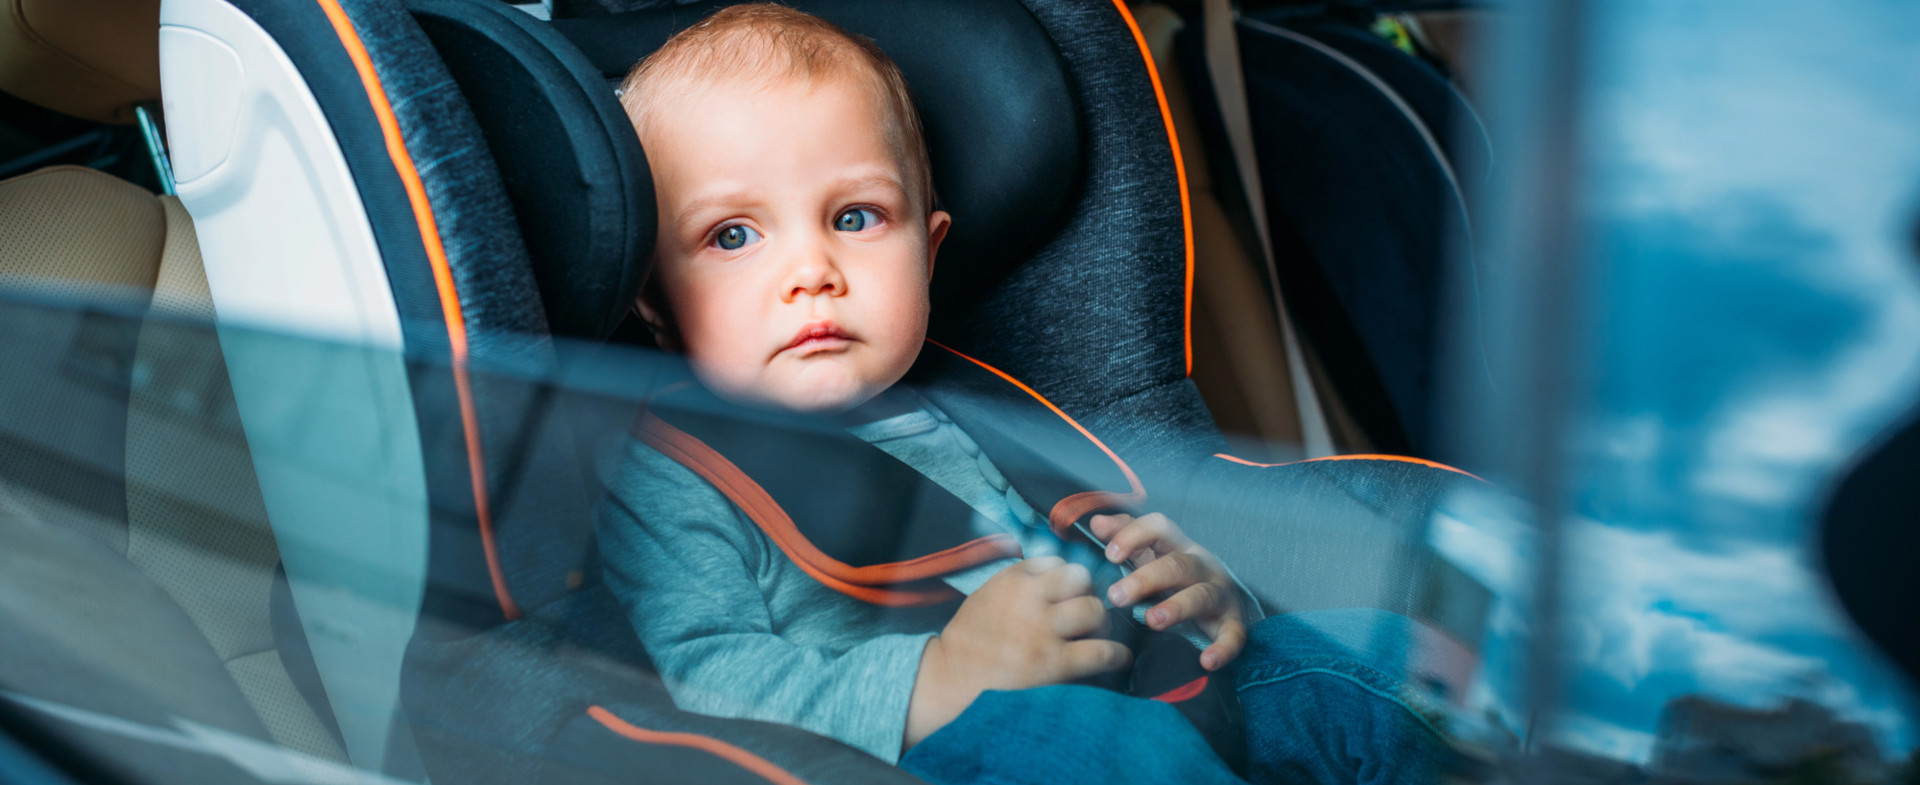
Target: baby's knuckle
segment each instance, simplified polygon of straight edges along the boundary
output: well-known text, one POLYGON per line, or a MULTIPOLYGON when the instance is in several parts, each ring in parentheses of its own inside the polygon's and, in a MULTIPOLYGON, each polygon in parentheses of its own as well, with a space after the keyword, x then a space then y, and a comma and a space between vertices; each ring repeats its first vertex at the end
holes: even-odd
POLYGON ((1223 604, 1224 597, 1217 585, 1210 583, 1201 583, 1196 585, 1196 598, 1201 608, 1216 608, 1223 604))
POLYGON ((1163 572, 1169 579, 1176 580, 1184 578, 1191 575, 1193 571, 1192 559, 1183 553, 1173 553, 1158 559, 1154 563, 1164 563, 1163 572))

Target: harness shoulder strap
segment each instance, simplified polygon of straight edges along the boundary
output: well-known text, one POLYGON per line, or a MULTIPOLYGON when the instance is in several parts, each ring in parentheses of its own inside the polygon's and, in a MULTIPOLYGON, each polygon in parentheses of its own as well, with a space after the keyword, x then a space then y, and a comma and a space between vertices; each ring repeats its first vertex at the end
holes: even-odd
MULTIPOLYGON (((1009 534, 973 537, 973 508, 919 472, 825 419, 732 406, 691 385, 670 390, 647 403, 634 424, 633 434, 644 443, 700 475, 747 515, 785 555, 822 584, 865 601, 894 606, 939 604, 960 598, 940 577, 991 561, 1022 556, 1017 539, 1009 534)), ((1070 537, 1076 523, 1094 513, 1133 511, 1147 498, 1138 478, 1111 450, 1037 392, 995 368, 935 344, 925 350, 907 380, 967 432, 1024 499, 1047 512, 1054 533, 1070 537)))

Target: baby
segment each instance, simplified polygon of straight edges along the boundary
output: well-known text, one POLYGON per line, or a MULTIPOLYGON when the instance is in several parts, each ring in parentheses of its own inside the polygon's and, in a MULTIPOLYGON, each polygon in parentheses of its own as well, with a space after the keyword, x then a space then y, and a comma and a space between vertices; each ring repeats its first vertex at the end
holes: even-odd
MULTIPOLYGON (((1219 671, 1246 646, 1255 606, 1219 561, 1164 515, 1094 515, 1084 524, 1107 547, 1058 537, 950 416, 900 383, 924 350, 935 258, 953 219, 936 208, 926 145, 903 76, 877 47, 818 18, 777 5, 727 7, 679 34, 631 71, 621 97, 646 150, 655 183, 659 228, 652 276, 636 306, 662 348, 683 354, 701 385, 720 398, 750 408, 825 415, 966 502, 976 534, 1016 541, 1024 559, 1002 558, 942 578, 964 601, 902 606, 871 602, 827 585, 707 477, 637 439, 601 468, 611 493, 598 518, 608 578, 679 706, 690 711, 795 724, 893 762, 963 716, 986 694, 1068 684, 1129 668, 1131 649, 1110 639, 1107 606, 1134 607, 1147 628, 1199 630, 1198 672, 1219 671), (1089 563, 1132 567, 1098 595, 1089 563)), ((1076 686, 1154 709, 1162 705, 1076 686)))

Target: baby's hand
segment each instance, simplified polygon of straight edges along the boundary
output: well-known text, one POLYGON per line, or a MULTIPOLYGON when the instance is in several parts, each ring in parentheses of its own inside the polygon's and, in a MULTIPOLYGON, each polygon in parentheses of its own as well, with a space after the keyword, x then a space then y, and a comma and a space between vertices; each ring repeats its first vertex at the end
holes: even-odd
POLYGON ((930 640, 923 655, 909 710, 906 746, 910 746, 959 715, 984 689, 1010 690, 1070 682, 1105 672, 1121 670, 1131 665, 1131 652, 1122 644, 1100 638, 1107 630, 1108 618, 1101 601, 1092 595, 1089 570, 1052 556, 1025 560, 1000 571, 965 600, 940 635, 930 640))
POLYGON ((1152 630, 1163 631, 1183 621, 1192 620, 1214 641, 1200 656, 1201 666, 1209 671, 1218 670, 1238 656, 1248 638, 1239 593, 1223 564, 1211 552, 1189 540, 1178 526, 1157 512, 1137 518, 1124 514, 1095 516, 1088 521, 1094 535, 1109 543, 1104 556, 1115 565, 1131 558, 1135 571, 1109 588, 1109 600, 1118 608, 1163 595, 1168 596, 1147 612, 1145 621, 1152 630))

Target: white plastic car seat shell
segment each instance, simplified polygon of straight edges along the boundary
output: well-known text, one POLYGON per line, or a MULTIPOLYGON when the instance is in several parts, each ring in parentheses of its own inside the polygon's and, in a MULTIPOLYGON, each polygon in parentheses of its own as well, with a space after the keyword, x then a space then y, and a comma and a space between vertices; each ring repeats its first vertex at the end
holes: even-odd
POLYGON ((161 13, 162 80, 170 147, 179 151, 178 195, 195 220, 210 288, 222 325, 222 342, 242 422, 302 623, 352 762, 377 771, 385 761, 397 703, 399 666, 419 602, 425 562, 426 489, 412 399, 402 358, 400 319, 364 204, 325 115, 285 51, 253 19, 222 0, 165 0, 161 13), (303 351, 297 364, 277 332, 341 341, 338 351, 303 351))

